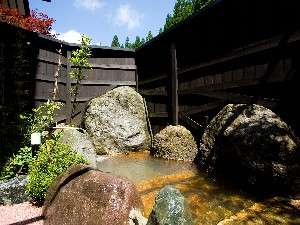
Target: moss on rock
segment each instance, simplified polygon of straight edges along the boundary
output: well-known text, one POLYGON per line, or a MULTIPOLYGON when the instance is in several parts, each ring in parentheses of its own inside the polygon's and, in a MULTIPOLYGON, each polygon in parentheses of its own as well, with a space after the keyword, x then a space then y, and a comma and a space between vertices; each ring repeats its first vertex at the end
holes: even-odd
POLYGON ((256 185, 261 191, 263 183, 265 189, 271 188, 276 189, 281 187, 286 188, 299 168, 299 145, 298 140, 294 135, 289 126, 278 116, 270 110, 262 106, 238 104, 238 105, 229 104, 222 109, 212 120, 206 129, 203 135, 200 146, 198 163, 213 173, 225 173, 239 181, 244 182, 249 185, 256 185))
POLYGON ((133 88, 125 86, 116 88, 99 97, 92 99, 89 103, 86 111, 84 123, 87 130, 93 141, 95 147, 98 154, 113 154, 121 152, 147 150, 150 148, 151 140, 148 128, 144 103, 142 96, 136 92, 133 88))
POLYGON ((166 159, 178 160, 189 161, 193 161, 196 156, 198 151, 196 143, 193 136, 189 130, 182 126, 168 126, 162 130, 154 136, 154 140, 152 154, 156 157, 160 157, 166 159))

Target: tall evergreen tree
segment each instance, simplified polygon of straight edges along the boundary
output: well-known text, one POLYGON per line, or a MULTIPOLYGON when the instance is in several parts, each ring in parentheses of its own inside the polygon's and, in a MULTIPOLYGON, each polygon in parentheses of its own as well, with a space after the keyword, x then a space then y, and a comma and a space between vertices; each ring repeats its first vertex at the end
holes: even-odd
POLYGON ((152 38, 153 40, 153 36, 151 31, 149 31, 146 38, 146 42, 149 42, 152 38))
POLYGON ((140 47, 142 45, 141 38, 138 36, 136 36, 136 39, 132 46, 132 48, 136 49, 140 47))
POLYGON ((210 0, 192 0, 193 9, 193 13, 195 13, 199 11, 204 7, 206 6, 212 2, 214 1, 210 0))
POLYGON ((166 22, 164 26, 164 30, 168 30, 169 29, 176 24, 180 22, 193 14, 199 11, 204 7, 214 1, 215 0, 176 0, 176 2, 172 14, 168 14, 166 18, 166 22))
POLYGON ((185 19, 193 13, 193 5, 191 0, 177 0, 174 7, 173 12, 173 14, 168 14, 166 19, 165 30, 169 29, 176 24, 185 19))
POLYGON ((128 36, 125 41, 125 48, 132 48, 132 43, 131 45, 130 41, 128 36))
POLYGON ((111 45, 111 47, 114 47, 119 48, 120 46, 119 39, 117 35, 114 35, 111 45))

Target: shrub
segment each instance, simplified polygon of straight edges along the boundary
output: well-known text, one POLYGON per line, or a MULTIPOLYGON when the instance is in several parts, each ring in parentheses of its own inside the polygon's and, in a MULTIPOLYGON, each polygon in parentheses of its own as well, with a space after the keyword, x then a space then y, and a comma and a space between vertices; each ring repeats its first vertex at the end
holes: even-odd
POLYGON ((32 113, 28 114, 29 113, 20 115, 20 119, 23 120, 24 134, 24 144, 26 145, 30 145, 30 142, 31 134, 35 132, 39 132, 48 131, 53 123, 54 123, 54 117, 56 112, 60 109, 63 104, 61 103, 48 100, 48 101, 40 105, 39 107, 32 109, 32 113))
POLYGON ((26 174, 28 170, 28 166, 31 162, 33 158, 32 157, 32 151, 31 147, 22 147, 24 148, 20 148, 19 152, 15 155, 13 155, 8 162, 4 165, 3 169, 0 174, 0 180, 4 180, 9 179, 15 176, 16 175, 22 174, 26 174))
POLYGON ((82 156, 72 151, 70 146, 59 142, 51 139, 46 141, 41 147, 39 151, 36 159, 30 164, 29 169, 29 180, 26 187, 26 191, 33 200, 40 203, 44 201, 49 187, 52 183, 58 176, 64 172, 71 166, 76 164, 87 163, 82 156))
POLYGON ((24 139, 22 143, 24 147, 20 149, 17 153, 11 157, 1 170, 0 175, 0 180, 5 179, 9 179, 19 174, 26 174, 28 170, 28 166, 33 159, 32 151, 31 147, 25 147, 30 146, 30 139, 32 133, 37 132, 49 131, 51 126, 54 122, 54 116, 57 110, 61 109, 62 103, 52 101, 48 100, 48 101, 44 103, 38 107, 33 109, 31 114, 23 114, 19 116, 23 121, 23 125, 22 132, 24 136, 24 139))

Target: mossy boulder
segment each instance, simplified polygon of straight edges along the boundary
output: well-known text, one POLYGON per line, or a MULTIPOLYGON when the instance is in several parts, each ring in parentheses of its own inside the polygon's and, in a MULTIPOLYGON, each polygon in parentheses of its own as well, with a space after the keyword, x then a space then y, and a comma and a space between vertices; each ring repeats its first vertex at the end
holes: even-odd
POLYGON ((116 88, 99 97, 92 99, 88 104, 85 116, 84 122, 86 129, 92 140, 98 154, 113 154, 122 152, 147 150, 150 148, 151 140, 148 128, 144 102, 142 96, 136 92, 133 88, 125 86, 116 88))
POLYGON ((184 127, 179 125, 177 126, 168 126, 162 130, 154 136, 152 154, 156 157, 160 157, 166 159, 178 160, 189 161, 193 161, 196 156, 198 151, 196 142, 191 132, 184 127))
POLYGON ((243 182, 248 185, 257 185, 261 189, 264 187, 279 188, 285 186, 291 181, 298 171, 299 159, 299 141, 294 135, 289 126, 278 116, 270 110, 262 106, 257 105, 229 104, 222 109, 212 120, 206 129, 203 135, 200 146, 198 161, 199 165, 207 169, 213 173, 226 173, 230 177, 243 182))
POLYGON ((65 173, 58 177, 49 189, 43 209, 44 223, 46 225, 68 224, 77 225, 129 225, 134 224, 141 225, 145 225, 145 218, 142 217, 141 212, 142 205, 140 197, 134 184, 127 179, 110 174, 82 165, 78 165, 68 169, 65 173))
POLYGON ((191 221, 188 215, 187 208, 186 208, 184 196, 180 192, 180 191, 175 188, 171 186, 167 186, 160 190, 155 200, 155 204, 151 213, 149 217, 147 225, 192 225, 191 221))
POLYGON ((83 156, 85 160, 87 160, 90 165, 96 167, 96 152, 92 142, 88 134, 87 133, 83 133, 78 130, 74 129, 71 127, 68 129, 61 129, 61 136, 59 140, 61 143, 70 145, 73 151, 83 156))

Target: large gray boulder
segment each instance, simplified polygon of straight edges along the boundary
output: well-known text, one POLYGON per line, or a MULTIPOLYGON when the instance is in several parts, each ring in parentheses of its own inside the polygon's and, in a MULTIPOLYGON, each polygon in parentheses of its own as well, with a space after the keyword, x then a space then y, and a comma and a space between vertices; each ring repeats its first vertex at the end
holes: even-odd
POLYGON ((184 127, 179 125, 177 126, 168 126, 162 130, 154 136, 152 154, 156 157, 160 157, 166 159, 178 160, 187 161, 193 161, 197 154, 198 150, 197 145, 191 132, 184 127))
POLYGON ((91 166, 96 167, 96 152, 92 142, 88 134, 80 132, 80 131, 70 127, 71 128, 62 129, 61 132, 60 142, 71 146, 72 150, 81 155, 88 161, 91 166))
POLYGON ((185 201, 183 196, 180 191, 175 188, 171 186, 167 186, 160 190, 155 200, 155 204, 151 213, 149 217, 147 225, 190 225, 192 224, 185 206, 185 201))
POLYGON ((87 131, 91 137, 96 148, 97 154, 112 154, 129 151, 135 151, 148 150, 151 143, 151 139, 148 130, 145 108, 142 96, 140 95, 132 88, 124 86, 116 88, 99 97, 92 99, 89 103, 86 111, 84 123, 87 131))
POLYGON ((5 205, 16 204, 28 201, 30 197, 26 194, 25 189, 26 183, 27 185, 28 177, 26 176, 19 176, 8 180, 0 181, 0 205, 5 205))
MULTIPOLYGON (((262 106, 238 104, 238 105, 229 104, 222 109, 212 120, 204 132, 201 142, 198 163, 212 172, 225 172, 231 177, 252 185, 261 184, 277 189, 287 185, 294 177, 298 170, 299 162, 299 142, 287 124, 280 119, 274 112, 262 106)), ((260 185, 259 188, 265 187, 260 185)))
POLYGON ((58 177, 50 187, 43 207, 44 225, 57 225, 59 224, 74 225, 145 225, 147 220, 142 216, 141 211, 142 205, 140 197, 134 184, 127 179, 110 174, 82 165, 77 165, 70 168, 63 174, 58 177))

